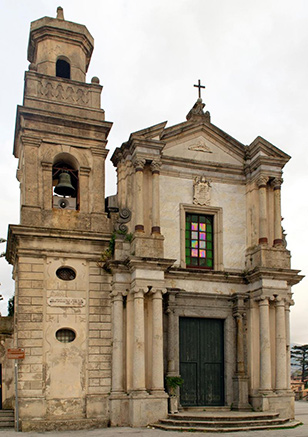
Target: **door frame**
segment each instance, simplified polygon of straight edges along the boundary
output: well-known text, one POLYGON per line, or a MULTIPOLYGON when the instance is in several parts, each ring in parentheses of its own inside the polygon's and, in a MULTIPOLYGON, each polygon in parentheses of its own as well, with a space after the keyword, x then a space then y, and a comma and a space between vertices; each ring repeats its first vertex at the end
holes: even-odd
POLYGON ((174 347, 168 347, 169 355, 166 360, 174 363, 173 374, 180 375, 180 356, 179 333, 179 317, 204 318, 215 318, 224 319, 224 406, 231 406, 233 399, 233 377, 235 373, 236 365, 236 359, 235 324, 232 312, 232 303, 228 295, 215 295, 211 293, 202 293, 179 291, 178 289, 173 291, 169 289, 169 293, 173 295, 169 305, 172 315, 168 329, 168 340, 174 347))

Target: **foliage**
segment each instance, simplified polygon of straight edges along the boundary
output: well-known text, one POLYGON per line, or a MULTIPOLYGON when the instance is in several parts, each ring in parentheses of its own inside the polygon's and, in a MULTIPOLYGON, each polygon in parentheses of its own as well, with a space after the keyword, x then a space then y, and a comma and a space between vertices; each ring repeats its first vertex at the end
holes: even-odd
POLYGON ((184 383, 184 380, 179 376, 167 376, 166 378, 166 382, 168 387, 170 391, 170 394, 173 395, 175 394, 175 390, 179 387, 184 383))
POLYGON ((293 360, 292 365, 295 366, 300 366, 300 374, 301 380, 303 383, 308 376, 308 344, 304 344, 306 345, 297 346, 293 346, 291 350, 291 357, 293 360))
POLYGON ((15 300, 13 295, 8 301, 8 316, 13 316, 14 314, 14 304, 15 300))
POLYGON ((102 257, 101 258, 104 263, 113 257, 115 249, 115 242, 118 236, 124 236, 124 240, 130 242, 132 241, 133 235, 134 234, 130 233, 128 235, 127 231, 117 230, 112 233, 108 248, 102 253, 102 257))

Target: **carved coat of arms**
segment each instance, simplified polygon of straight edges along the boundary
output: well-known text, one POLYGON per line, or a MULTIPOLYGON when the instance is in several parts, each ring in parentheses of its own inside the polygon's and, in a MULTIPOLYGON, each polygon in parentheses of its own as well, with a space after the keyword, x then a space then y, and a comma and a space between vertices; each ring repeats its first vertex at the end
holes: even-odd
POLYGON ((195 177, 194 179, 193 192, 193 204, 204 206, 206 206, 210 205, 210 191, 211 185, 209 180, 208 180, 203 176, 199 177, 195 177))

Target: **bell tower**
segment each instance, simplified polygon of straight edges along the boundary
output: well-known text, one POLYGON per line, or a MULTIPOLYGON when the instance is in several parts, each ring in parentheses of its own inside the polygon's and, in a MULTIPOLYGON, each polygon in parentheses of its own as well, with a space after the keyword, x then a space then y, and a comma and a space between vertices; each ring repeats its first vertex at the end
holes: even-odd
POLYGON ((14 148, 14 155, 18 160, 17 178, 20 183, 20 224, 9 226, 7 260, 14 266, 13 275, 15 282, 15 312, 14 347, 25 348, 25 357, 18 365, 18 398, 20 425, 22 431, 106 426, 109 419, 109 401, 111 366, 110 276, 98 266, 102 252, 107 249, 111 236, 110 220, 105 212, 105 164, 107 139, 112 123, 105 121, 105 113, 100 104, 102 87, 97 76, 86 84, 86 75, 93 49, 93 38, 85 26, 65 20, 62 8, 58 8, 56 18, 44 17, 31 23, 28 50, 29 69, 25 74, 25 83, 23 105, 17 108, 14 148))
POLYGON ((93 49, 93 38, 85 26, 64 20, 63 8, 58 7, 57 18, 44 17, 31 23, 28 51, 29 69, 25 75, 25 82, 23 106, 18 107, 17 114, 14 149, 14 156, 19 160, 17 176, 21 190, 21 224, 59 228, 101 231, 106 228, 106 217, 104 211, 104 171, 107 137, 112 124, 105 121, 105 114, 100 105, 101 86, 97 77, 92 78, 91 84, 87 84, 85 80, 93 49))

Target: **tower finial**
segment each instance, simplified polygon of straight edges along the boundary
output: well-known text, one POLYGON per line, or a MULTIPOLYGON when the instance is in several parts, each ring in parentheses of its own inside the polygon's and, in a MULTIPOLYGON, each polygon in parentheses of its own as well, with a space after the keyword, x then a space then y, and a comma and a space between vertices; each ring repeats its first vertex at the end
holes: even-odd
POLYGON ((64 20, 64 12, 62 7, 60 6, 58 7, 57 8, 57 16, 56 18, 60 20, 64 20))

